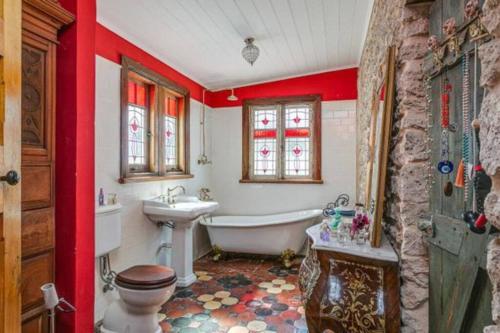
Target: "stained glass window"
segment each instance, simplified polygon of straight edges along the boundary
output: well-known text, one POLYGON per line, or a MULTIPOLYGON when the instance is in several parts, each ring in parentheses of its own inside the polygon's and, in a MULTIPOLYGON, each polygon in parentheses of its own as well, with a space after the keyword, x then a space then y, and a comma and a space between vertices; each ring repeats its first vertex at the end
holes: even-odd
POLYGON ((142 169, 146 166, 147 140, 148 130, 146 124, 147 111, 146 104, 146 87, 138 83, 129 80, 128 87, 128 162, 132 170, 142 169))
POLYGON ((253 145, 254 149, 253 162, 254 175, 261 176, 272 176, 276 175, 277 163, 276 164, 277 144, 277 110, 272 108, 264 108, 262 109, 255 109, 253 112, 253 145))
POLYGON ((121 155, 125 157, 120 160, 120 182, 127 183, 131 178, 135 181, 143 181, 151 179, 190 178, 189 169, 189 89, 185 88, 127 57, 122 56, 122 75, 128 79, 121 82, 121 97, 127 102, 121 110, 120 129, 123 134, 121 144, 121 155))
POLYGON ((314 102, 279 102, 275 104, 266 106, 260 105, 254 105, 249 108, 249 130, 250 140, 249 163, 250 167, 248 175, 256 179, 285 180, 289 179, 320 180, 320 172, 313 170, 314 154, 319 154, 319 149, 314 145, 320 145, 320 141, 314 132, 314 124, 319 121, 320 114, 315 112, 314 102))
POLYGON ((310 153, 310 125, 311 107, 307 105, 297 105, 295 106, 285 106, 285 172, 285 176, 310 176, 310 166, 311 162, 310 153))
POLYGON ((168 170, 177 169, 178 163, 177 155, 178 151, 177 140, 178 112, 177 99, 172 96, 168 96, 164 98, 164 130, 165 138, 164 153, 166 169, 168 170))

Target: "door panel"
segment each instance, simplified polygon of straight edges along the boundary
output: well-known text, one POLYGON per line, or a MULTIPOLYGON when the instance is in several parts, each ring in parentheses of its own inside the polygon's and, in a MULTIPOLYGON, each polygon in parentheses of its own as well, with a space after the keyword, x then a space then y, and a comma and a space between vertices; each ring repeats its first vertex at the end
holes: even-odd
POLYGON ((43 297, 39 287, 46 283, 53 282, 53 253, 51 251, 28 259, 24 259, 22 263, 22 306, 23 312, 38 305, 43 305, 43 297))
POLYGON ((54 219, 54 213, 53 208, 48 208, 46 209, 35 210, 23 212, 22 217, 22 253, 23 257, 31 256, 34 254, 48 250, 54 247, 54 223, 52 223, 54 219))
POLYGON ((33 209, 50 207, 52 204, 52 195, 53 187, 52 170, 51 165, 26 165, 26 157, 23 161, 22 171, 23 175, 22 192, 22 207, 23 211, 33 209))

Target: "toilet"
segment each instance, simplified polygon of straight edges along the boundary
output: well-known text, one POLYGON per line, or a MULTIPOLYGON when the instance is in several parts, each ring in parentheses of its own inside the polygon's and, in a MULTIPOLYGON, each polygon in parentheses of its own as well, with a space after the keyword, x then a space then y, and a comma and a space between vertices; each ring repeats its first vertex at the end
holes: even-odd
MULTIPOLYGON (((175 289, 177 279, 175 272, 172 268, 160 265, 137 265, 129 268, 117 274, 114 282, 120 298, 116 300, 106 309, 101 328, 101 333, 163 333, 158 323, 158 312, 160 308, 171 296, 175 289)), ((96 207, 95 232, 96 237, 95 248, 96 257, 102 256, 120 247, 121 243, 121 219, 120 215, 121 204, 96 207)))

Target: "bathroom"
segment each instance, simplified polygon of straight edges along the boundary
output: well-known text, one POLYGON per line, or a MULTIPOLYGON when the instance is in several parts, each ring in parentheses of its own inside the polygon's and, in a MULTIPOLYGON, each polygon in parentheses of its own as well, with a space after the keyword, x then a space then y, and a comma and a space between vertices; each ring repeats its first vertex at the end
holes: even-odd
POLYGON ((4 165, 0 201, 0 333, 256 333, 403 332, 407 333, 500 332, 500 117, 500 1, 494 0, 99 0, 0 0, 0 165, 4 165))
MULTIPOLYGON (((355 155, 356 68, 319 74, 319 78, 331 85, 320 86, 321 94, 336 95, 335 99, 321 101, 322 153, 322 184, 278 184, 240 183, 241 174, 242 132, 241 128, 242 116, 241 98, 237 101, 227 101, 231 91, 220 91, 221 103, 203 106, 203 100, 190 99, 190 171, 192 179, 120 183, 120 91, 121 65, 108 55, 117 53, 128 56, 142 51, 98 23, 96 61, 95 166, 95 190, 103 189, 106 201, 109 193, 116 194, 122 207, 120 212, 122 225, 121 246, 109 254, 112 269, 118 272, 135 265, 161 263, 170 267, 174 254, 171 248, 158 249, 163 242, 172 243, 172 231, 165 227, 163 231, 143 213, 143 200, 156 197, 177 186, 182 186, 187 194, 197 196, 201 188, 209 188, 209 195, 220 205, 213 215, 262 215, 322 208, 343 192, 354 198, 355 192, 355 155), (205 114, 205 153, 211 163, 203 164, 197 162, 203 153, 201 120, 203 109, 205 114), (118 40, 115 45, 118 49, 110 50, 110 40, 118 40), (283 199, 277 201, 273 199, 278 196, 283 199)), ((95 300, 94 317, 96 322, 102 319, 105 310, 116 297, 116 292, 102 292, 105 283, 100 278, 99 263, 96 258, 95 271, 95 300)), ((208 255, 212 248, 206 228, 196 221, 193 226, 193 260, 208 255)), ((295 95, 310 93, 309 85, 317 76, 300 77, 295 95)), ((252 93, 254 86, 234 89, 235 95, 252 93)), ((279 89, 280 82, 266 83, 270 94, 282 94, 279 90, 270 93, 270 89, 279 89)), ((142 62, 147 64, 146 57, 142 57, 142 62)), ((299 231, 305 235, 304 228, 299 231)))

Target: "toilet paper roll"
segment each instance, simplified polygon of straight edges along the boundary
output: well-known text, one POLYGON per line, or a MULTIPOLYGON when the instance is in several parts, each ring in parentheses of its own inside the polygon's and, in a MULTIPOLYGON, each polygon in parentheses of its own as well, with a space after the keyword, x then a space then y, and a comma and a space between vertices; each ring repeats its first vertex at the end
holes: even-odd
POLYGON ((59 298, 54 284, 52 283, 49 283, 42 285, 41 290, 42 291, 45 303, 45 307, 48 309, 52 309, 56 307, 57 306, 59 302, 59 298))

